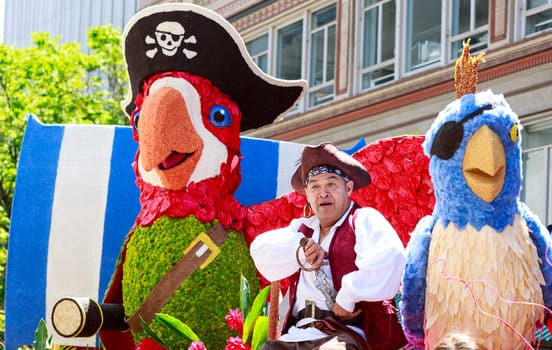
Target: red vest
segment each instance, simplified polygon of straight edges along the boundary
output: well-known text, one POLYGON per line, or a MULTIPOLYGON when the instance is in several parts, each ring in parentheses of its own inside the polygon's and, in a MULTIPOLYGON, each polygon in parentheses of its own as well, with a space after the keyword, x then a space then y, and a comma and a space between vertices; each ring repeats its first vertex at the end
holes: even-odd
MULTIPOLYGON (((363 328, 369 346, 375 350, 391 350, 398 349, 407 344, 407 340, 404 336, 401 326, 398 320, 398 311, 395 305, 395 301, 392 299, 376 302, 363 302, 357 303, 355 309, 362 308, 364 317, 363 328)), ((354 220, 356 216, 356 211, 360 207, 355 203, 348 216, 345 220, 342 225, 337 228, 330 244, 328 255, 334 288, 338 291, 340 290, 342 277, 351 272, 359 269, 355 264, 356 258, 354 247, 356 240, 354 229, 354 220)), ((290 310, 284 321, 283 328, 286 331, 295 322, 290 322, 292 306, 294 305, 298 280, 300 275, 299 271, 290 277, 290 310)), ((313 234, 313 230, 304 225, 298 230, 310 239, 313 234)))

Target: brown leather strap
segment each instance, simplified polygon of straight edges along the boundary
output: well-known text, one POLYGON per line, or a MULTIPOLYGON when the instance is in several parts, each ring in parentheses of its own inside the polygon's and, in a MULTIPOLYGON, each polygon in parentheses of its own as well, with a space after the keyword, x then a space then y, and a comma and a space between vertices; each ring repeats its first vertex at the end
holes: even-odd
POLYGON ((350 325, 362 328, 364 317, 363 313, 361 313, 354 318, 350 319, 344 319, 337 317, 333 311, 319 309, 315 304, 312 304, 311 310, 307 310, 307 307, 304 308, 298 311, 297 319, 300 320, 304 318, 310 318, 320 320, 325 318, 330 317, 345 326, 350 325))
POLYGON ((148 325, 169 299, 189 276, 195 272, 199 267, 204 268, 219 252, 218 248, 223 244, 226 239, 228 233, 219 222, 205 234, 201 234, 193 241, 189 245, 184 255, 159 281, 149 294, 135 314, 126 321, 134 332, 139 332, 143 330, 140 321, 141 317, 148 325))

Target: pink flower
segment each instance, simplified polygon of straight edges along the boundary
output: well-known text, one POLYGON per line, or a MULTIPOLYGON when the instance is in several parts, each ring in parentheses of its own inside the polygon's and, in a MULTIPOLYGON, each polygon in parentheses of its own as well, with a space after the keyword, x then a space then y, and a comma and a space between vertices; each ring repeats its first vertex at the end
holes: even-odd
POLYGON ((250 345, 246 344, 245 345, 240 337, 230 337, 227 341, 227 346, 226 344, 225 350, 251 350, 251 349, 250 345))
POLYGON ((243 322, 242 313, 237 309, 230 309, 228 315, 225 316, 225 318, 226 322, 230 330, 234 330, 239 332, 240 336, 243 335, 243 322))
POLYGON ((143 340, 136 346, 135 350, 165 350, 165 348, 158 344, 155 340, 148 338, 147 338, 143 340))
POLYGON ((206 349, 205 345, 201 342, 199 342, 193 341, 188 348, 188 350, 206 350, 206 349))

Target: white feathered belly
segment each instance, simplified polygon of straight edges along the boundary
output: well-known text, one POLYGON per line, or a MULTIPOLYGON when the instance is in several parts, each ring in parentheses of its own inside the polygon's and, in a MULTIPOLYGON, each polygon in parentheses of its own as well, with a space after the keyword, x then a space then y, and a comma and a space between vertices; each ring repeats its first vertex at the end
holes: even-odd
POLYGON ((527 228, 521 217, 516 216, 513 226, 507 226, 501 234, 486 226, 477 232, 470 224, 460 232, 452 222, 444 229, 439 221, 433 229, 428 258, 425 316, 426 348, 430 349, 444 335, 455 332, 468 333, 484 341, 489 349, 522 349, 527 345, 521 337, 530 342, 534 339, 536 321, 543 320, 544 310, 541 286, 544 282, 536 249, 529 236, 527 228))

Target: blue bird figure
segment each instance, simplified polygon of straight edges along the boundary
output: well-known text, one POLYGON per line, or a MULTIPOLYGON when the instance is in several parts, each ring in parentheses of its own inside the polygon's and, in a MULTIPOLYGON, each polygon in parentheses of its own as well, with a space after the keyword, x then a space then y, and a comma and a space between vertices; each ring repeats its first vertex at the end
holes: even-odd
POLYGON ((552 265, 549 251, 552 243, 548 230, 519 198, 522 180, 522 153, 520 135, 521 126, 518 118, 502 95, 488 91, 463 94, 441 111, 428 132, 423 145, 424 151, 430 158, 429 168, 436 201, 432 215, 421 219, 412 234, 407 247, 407 263, 403 280, 401 310, 403 329, 413 349, 432 349, 441 338, 452 333, 463 333, 479 339, 488 349, 525 349, 534 342, 536 330, 542 326, 549 315, 547 307, 552 306, 552 265))

